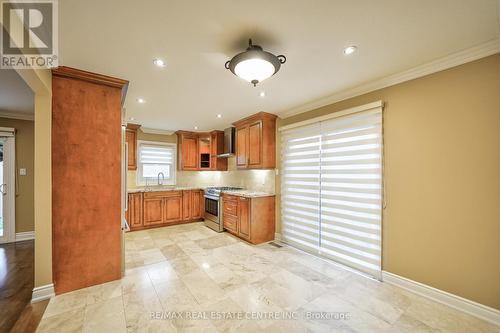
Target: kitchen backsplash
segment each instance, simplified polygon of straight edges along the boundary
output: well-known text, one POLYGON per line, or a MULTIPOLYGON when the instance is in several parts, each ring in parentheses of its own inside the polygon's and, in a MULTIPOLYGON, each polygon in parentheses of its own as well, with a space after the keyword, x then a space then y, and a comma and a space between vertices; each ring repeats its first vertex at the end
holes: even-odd
MULTIPOLYGON (((275 192, 275 170, 237 170, 235 167, 235 157, 230 157, 228 163, 229 166, 228 171, 177 171, 177 184, 174 186, 183 187, 189 187, 226 186, 234 186, 256 191, 275 192)), ((128 171, 128 187, 132 188, 136 187, 136 171, 128 171)))

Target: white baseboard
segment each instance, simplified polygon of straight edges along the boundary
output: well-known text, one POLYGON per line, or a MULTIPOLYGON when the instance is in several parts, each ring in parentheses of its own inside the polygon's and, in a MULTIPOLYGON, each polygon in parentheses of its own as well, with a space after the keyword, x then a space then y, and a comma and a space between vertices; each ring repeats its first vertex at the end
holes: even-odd
POLYGON ((469 314, 476 317, 484 320, 496 325, 500 326, 500 311, 495 309, 458 296, 400 276, 383 270, 382 275, 382 281, 391 284, 427 298, 451 307, 469 314))
POLYGON ((31 240, 35 239, 35 235, 34 231, 29 231, 27 232, 22 232, 16 233, 15 238, 15 240, 16 242, 21 241, 31 240))
POLYGON ((47 284, 49 285, 39 286, 41 287, 36 287, 33 289, 32 298, 31 302, 33 303, 49 299, 55 296, 54 284, 47 284))

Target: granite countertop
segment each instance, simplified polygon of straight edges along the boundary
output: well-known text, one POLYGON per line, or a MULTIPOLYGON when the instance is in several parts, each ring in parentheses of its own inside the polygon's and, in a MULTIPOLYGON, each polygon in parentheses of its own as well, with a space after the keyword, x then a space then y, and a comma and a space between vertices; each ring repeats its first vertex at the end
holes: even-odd
POLYGON ((233 191, 229 190, 227 191, 223 191, 224 194, 226 194, 244 197, 251 198, 266 197, 275 196, 275 194, 273 193, 260 191, 244 190, 237 190, 233 191))
POLYGON ((185 187, 165 186, 151 186, 147 188, 145 186, 143 187, 130 188, 126 190, 128 193, 149 192, 170 191, 193 190, 204 190, 204 188, 200 187, 185 187))
MULTIPOLYGON (((129 193, 150 192, 171 191, 194 190, 203 190, 206 188, 200 187, 186 187, 164 186, 152 186, 148 188, 144 187, 129 188, 127 191, 129 193)), ((238 196, 250 198, 267 197, 276 195, 273 193, 261 191, 243 190, 229 190, 227 191, 223 191, 223 193, 238 196)))

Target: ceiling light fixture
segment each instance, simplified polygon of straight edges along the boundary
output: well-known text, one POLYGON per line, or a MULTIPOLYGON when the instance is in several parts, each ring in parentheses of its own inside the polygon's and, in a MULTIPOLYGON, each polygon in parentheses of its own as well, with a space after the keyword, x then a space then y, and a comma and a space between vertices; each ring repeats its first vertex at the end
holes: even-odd
POLYGON ((276 56, 269 52, 264 51, 260 46, 251 44, 253 40, 249 39, 249 45, 245 52, 239 53, 230 60, 225 63, 225 68, 230 70, 235 75, 253 84, 254 86, 278 72, 282 64, 286 63, 286 57, 283 55, 276 56))
POLYGON ((153 63, 158 67, 166 67, 166 64, 164 60, 157 58, 155 59, 154 59, 153 63))
POLYGON ((194 126, 194 129, 197 130, 198 130, 198 126, 194 126))
POLYGON ((343 52, 344 52, 345 55, 350 55, 354 53, 355 51, 356 53, 357 47, 355 46, 348 46, 350 47, 346 47, 343 52))
POLYGON ((265 97, 266 95, 267 94, 263 91, 260 92, 260 97, 265 97))
POLYGON ((137 98, 137 102, 141 104, 144 104, 146 101, 142 98, 137 98))
POLYGON ((217 118, 222 118, 222 115, 221 114, 217 114, 217 118))

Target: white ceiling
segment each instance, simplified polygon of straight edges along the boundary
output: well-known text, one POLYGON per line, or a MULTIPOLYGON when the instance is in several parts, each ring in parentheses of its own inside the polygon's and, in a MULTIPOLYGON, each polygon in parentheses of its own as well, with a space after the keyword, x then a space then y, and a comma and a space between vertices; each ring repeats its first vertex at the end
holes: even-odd
POLYGON ((8 115, 21 118, 31 118, 34 114, 34 96, 33 92, 21 77, 17 73, 14 69, 0 69, 0 116, 8 115))
POLYGON ((60 58, 63 65, 74 67, 127 79, 130 83, 126 104, 127 116, 132 116, 145 127, 170 130, 184 129, 191 130, 196 124, 200 130, 221 129, 236 120, 259 111, 279 113, 300 105, 366 82, 396 73, 499 37, 499 0, 360 0, 356 1, 324 0, 209 0, 174 1, 156 0, 143 1, 131 0, 60 0, 60 58), (255 88, 224 69, 224 63, 237 53, 244 50, 249 37, 270 52, 286 55, 288 60, 276 75, 260 84, 255 88), (360 51, 349 57, 342 54, 343 47, 356 44, 360 51), (161 70, 151 63, 156 56, 167 60, 167 67, 161 70), (141 105, 135 101, 142 96, 147 102, 141 105), (266 92, 266 98, 258 97, 261 90, 266 92), (215 118, 218 113, 223 115, 222 119, 215 118))

